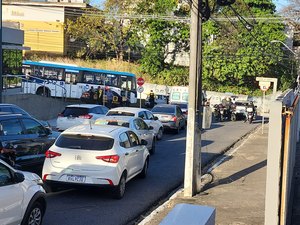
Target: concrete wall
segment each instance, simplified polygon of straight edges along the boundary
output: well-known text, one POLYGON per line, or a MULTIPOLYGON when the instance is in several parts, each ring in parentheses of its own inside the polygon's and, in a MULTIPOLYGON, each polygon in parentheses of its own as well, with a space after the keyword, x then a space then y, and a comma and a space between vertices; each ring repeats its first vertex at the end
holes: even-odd
POLYGON ((58 113, 62 112, 62 111, 68 103, 65 102, 60 99, 49 98, 37 95, 31 94, 18 94, 14 95, 4 95, 2 101, 4 103, 8 103, 17 105, 22 108, 29 113, 35 118, 41 120, 47 120, 52 119, 57 117, 58 113))

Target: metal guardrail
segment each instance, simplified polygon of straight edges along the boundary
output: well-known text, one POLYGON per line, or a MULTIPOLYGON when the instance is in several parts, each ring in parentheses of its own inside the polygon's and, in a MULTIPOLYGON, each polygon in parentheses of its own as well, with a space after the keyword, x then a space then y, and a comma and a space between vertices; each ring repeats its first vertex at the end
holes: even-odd
MULTIPOLYGON (((49 89, 45 84, 47 80, 39 78, 34 76, 28 75, 3 75, 3 88, 5 89, 14 88, 18 87, 21 88, 23 93, 36 93, 37 88, 42 87, 43 89, 43 93, 42 91, 41 95, 49 97, 51 96, 47 96, 47 89, 49 89), (28 84, 32 84, 33 83, 34 85, 34 90, 31 90, 32 86, 28 84)), ((50 95, 53 97, 61 97, 64 101, 66 98, 66 94, 67 92, 65 87, 56 83, 52 83, 53 86, 54 84, 54 95, 50 95), (57 96, 57 89, 58 87, 60 91, 61 89, 61 96, 57 96)))

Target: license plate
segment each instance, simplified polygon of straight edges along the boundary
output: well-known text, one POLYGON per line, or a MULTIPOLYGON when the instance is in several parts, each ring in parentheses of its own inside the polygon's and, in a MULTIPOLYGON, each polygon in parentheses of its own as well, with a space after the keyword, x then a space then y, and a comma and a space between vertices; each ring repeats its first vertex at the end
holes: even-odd
POLYGON ((86 179, 86 176, 74 175, 67 175, 67 181, 70 182, 84 183, 86 179))

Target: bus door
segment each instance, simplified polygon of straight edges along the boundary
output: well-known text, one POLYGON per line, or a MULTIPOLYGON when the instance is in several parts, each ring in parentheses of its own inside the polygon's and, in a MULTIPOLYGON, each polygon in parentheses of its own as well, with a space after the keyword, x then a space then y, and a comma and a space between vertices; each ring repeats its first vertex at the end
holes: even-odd
POLYGON ((77 82, 78 82, 79 72, 78 70, 66 70, 65 73, 65 79, 66 97, 69 98, 80 98, 81 96, 81 92, 79 92, 77 82))

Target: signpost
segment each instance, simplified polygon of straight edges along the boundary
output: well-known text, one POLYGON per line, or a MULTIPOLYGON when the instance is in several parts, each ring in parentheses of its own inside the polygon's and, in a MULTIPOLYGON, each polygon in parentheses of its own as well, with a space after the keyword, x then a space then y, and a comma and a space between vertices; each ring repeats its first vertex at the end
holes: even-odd
POLYGON ((262 115, 262 135, 263 133, 264 117, 265 109, 265 93, 269 88, 271 84, 271 81, 267 80, 265 82, 265 79, 263 79, 259 81, 259 84, 260 88, 263 92, 263 96, 262 111, 263 112, 262 115))
POLYGON ((140 76, 137 80, 138 88, 137 87, 137 92, 141 93, 140 94, 140 109, 141 107, 141 94, 144 90, 144 88, 142 86, 145 82, 143 78, 141 77, 140 76))

